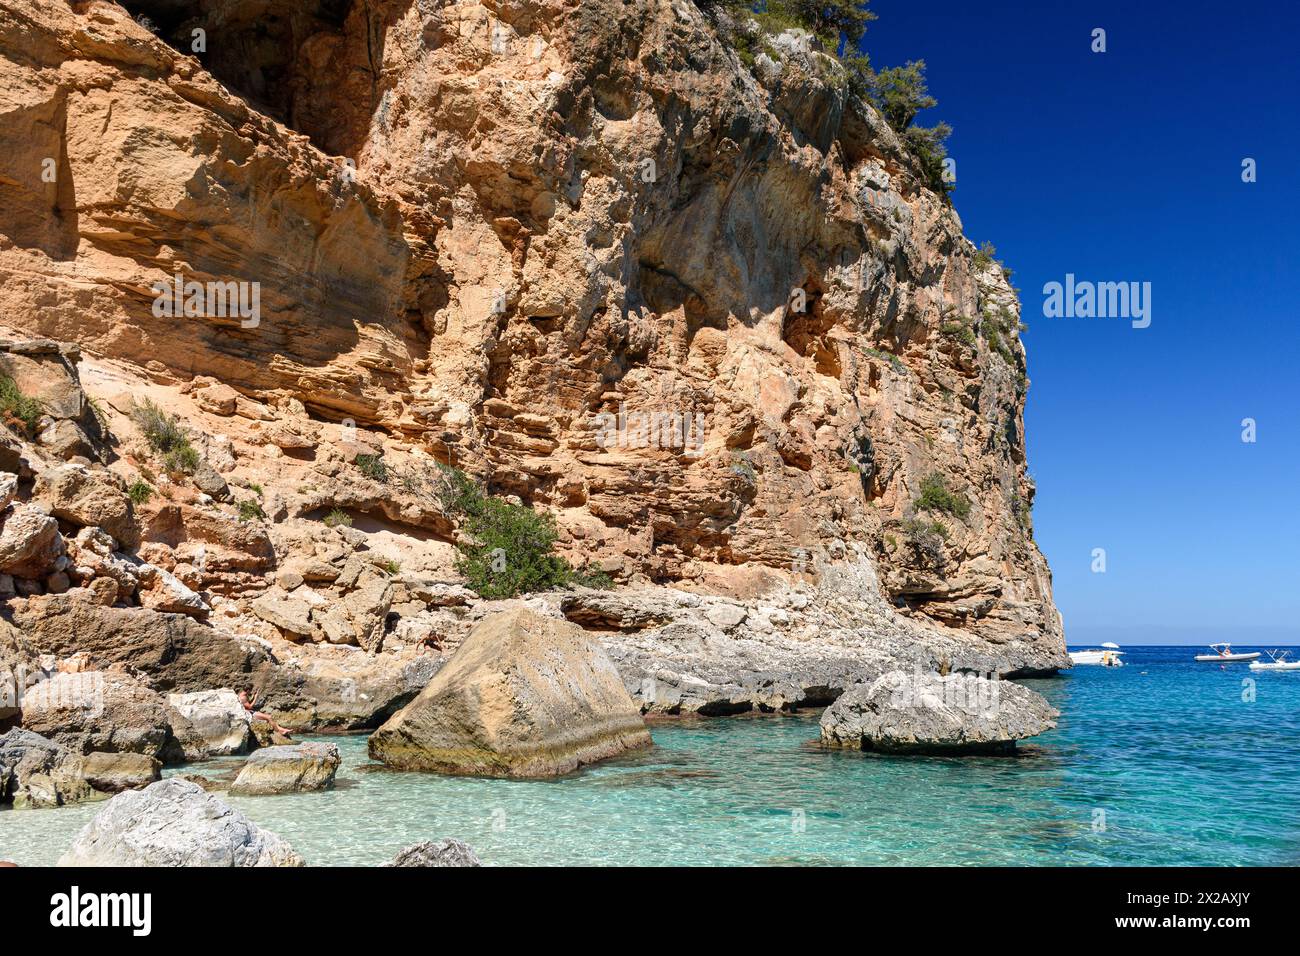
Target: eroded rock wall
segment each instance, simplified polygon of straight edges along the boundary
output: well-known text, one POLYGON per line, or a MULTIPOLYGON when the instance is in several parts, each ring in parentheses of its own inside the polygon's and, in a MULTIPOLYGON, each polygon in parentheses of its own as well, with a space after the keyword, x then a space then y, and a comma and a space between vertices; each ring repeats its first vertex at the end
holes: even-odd
POLYGON ((689 0, 260 4, 207 0, 179 12, 165 4, 0 2, 0 272, 8 325, 134 364, 165 385, 207 375, 272 409, 301 408, 320 422, 354 421, 472 472, 494 490, 555 511, 572 552, 597 559, 621 581, 672 583, 746 596, 812 573, 845 541, 867 550, 885 597, 906 612, 993 642, 1038 641, 1052 654, 1062 642, 1046 564, 1031 538, 1022 415, 1027 383, 1015 295, 998 267, 978 258, 950 204, 925 186, 913 159, 875 111, 849 99, 833 59, 780 41, 750 69, 722 41, 711 19, 689 0), (179 273, 189 280, 258 282, 260 319, 155 316, 155 284, 179 273), (937 474, 971 506, 965 516, 917 511, 922 479, 937 474), (188 56, 195 27, 206 30, 206 51, 188 56), (946 539, 916 531, 942 522, 946 539), (131 18, 151 14, 157 35, 131 18))

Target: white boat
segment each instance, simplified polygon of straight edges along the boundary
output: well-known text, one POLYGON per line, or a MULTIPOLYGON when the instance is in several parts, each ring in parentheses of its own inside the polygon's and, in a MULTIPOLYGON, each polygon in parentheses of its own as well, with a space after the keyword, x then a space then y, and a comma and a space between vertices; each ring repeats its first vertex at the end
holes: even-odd
POLYGON ((1123 666, 1122 655, 1118 645, 1111 642, 1105 642, 1097 649, 1068 652, 1072 662, 1079 665, 1096 665, 1114 667, 1123 666))
POLYGON ((1204 662, 1232 662, 1253 661, 1261 656, 1260 652, 1236 653, 1232 652, 1230 643, 1216 643, 1208 646, 1216 653, 1196 655, 1194 660, 1204 662))
POLYGON ((1269 671, 1287 671, 1300 670, 1300 660, 1294 661, 1288 659, 1289 651, 1275 651, 1268 651, 1271 660, 1267 662, 1259 661, 1251 662, 1249 666, 1250 670, 1269 671))

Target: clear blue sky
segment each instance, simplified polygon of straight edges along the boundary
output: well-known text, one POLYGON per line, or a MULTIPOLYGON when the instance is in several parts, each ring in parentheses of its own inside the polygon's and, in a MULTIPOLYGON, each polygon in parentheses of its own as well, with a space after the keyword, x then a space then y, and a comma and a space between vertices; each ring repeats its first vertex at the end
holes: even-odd
POLYGON ((875 20, 862 44, 877 68, 923 57, 937 106, 918 121, 949 121, 958 182, 952 199, 971 239, 993 241, 1022 293, 1031 384, 1027 414, 1029 469, 1037 480, 1036 535, 1054 570, 1056 594, 1071 645, 1113 637, 1133 643, 1197 643, 1214 638, 1300 644, 1300 322, 1300 56, 1296 48, 1300 11, 1292 3, 1041 2, 874 0, 875 20), (1069 272, 1084 280, 1152 282, 1152 324, 1140 331, 1121 319, 1043 317, 1043 285, 1069 272), (1256 444, 1242 443, 1240 422, 1249 416, 1259 423, 1256 444), (1241 182, 1244 157, 1258 160, 1258 182, 1241 182), (1107 53, 1090 52, 1094 27, 1107 30, 1107 53), (1107 550, 1107 573, 1091 573, 1093 548, 1107 550))

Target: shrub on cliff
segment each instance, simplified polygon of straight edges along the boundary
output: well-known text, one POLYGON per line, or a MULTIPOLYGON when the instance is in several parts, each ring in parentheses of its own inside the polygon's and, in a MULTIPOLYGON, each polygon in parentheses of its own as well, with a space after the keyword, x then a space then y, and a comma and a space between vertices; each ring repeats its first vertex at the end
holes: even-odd
POLYGON ((8 375, 0 374, 0 413, 8 426, 22 433, 25 438, 34 434, 44 410, 40 402, 23 394, 13 379, 8 375))
POLYGON ((170 471, 178 471, 190 475, 199 465, 199 455, 190 443, 189 432, 180 423, 177 417, 166 412, 150 399, 144 398, 138 401, 133 401, 130 416, 151 449, 162 456, 164 466, 170 471))
POLYGON ((970 502, 963 496, 951 490, 947 485, 946 479, 936 471, 922 478, 920 494, 913 505, 918 510, 927 510, 944 512, 963 519, 969 515, 971 507, 970 502))
POLYGON ((457 469, 439 465, 435 481, 435 492, 445 512, 458 518, 465 536, 456 545, 458 552, 455 568, 466 578, 467 586, 485 599, 499 599, 537 591, 574 586, 584 586, 603 589, 613 586, 612 579, 605 572, 587 566, 577 570, 553 551, 559 533, 552 515, 533 511, 530 507, 487 496, 469 476, 457 469))

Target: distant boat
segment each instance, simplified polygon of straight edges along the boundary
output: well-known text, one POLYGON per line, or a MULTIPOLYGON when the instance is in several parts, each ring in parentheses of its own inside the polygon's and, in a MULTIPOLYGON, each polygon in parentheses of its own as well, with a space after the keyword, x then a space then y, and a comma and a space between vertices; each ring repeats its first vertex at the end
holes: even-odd
POLYGON ((1253 661, 1249 666, 1250 670, 1271 671, 1285 671, 1300 670, 1300 661, 1288 661, 1289 651, 1274 651, 1268 651, 1271 660, 1267 662, 1253 661))
POLYGON ((1072 662, 1081 665, 1096 665, 1112 667, 1117 667, 1125 665, 1121 658, 1122 652, 1117 644, 1110 642, 1104 642, 1099 649, 1068 652, 1072 662))
POLYGON ((1260 652, 1236 653, 1232 652, 1230 643, 1215 643, 1208 646, 1217 653, 1196 655, 1194 660, 1204 662, 1238 662, 1255 660, 1261 656, 1260 652))

